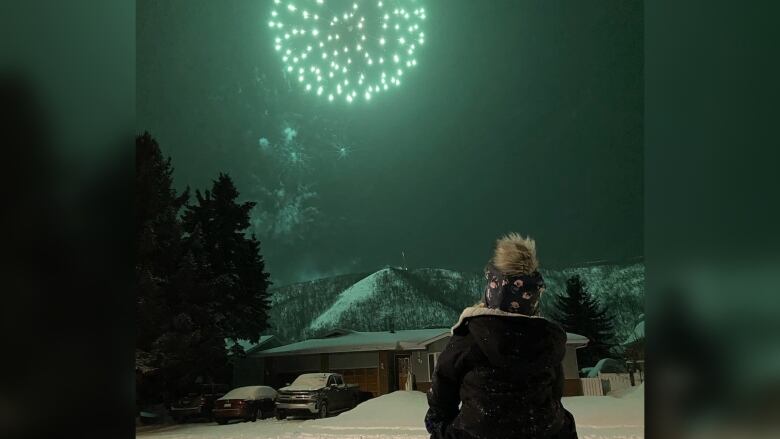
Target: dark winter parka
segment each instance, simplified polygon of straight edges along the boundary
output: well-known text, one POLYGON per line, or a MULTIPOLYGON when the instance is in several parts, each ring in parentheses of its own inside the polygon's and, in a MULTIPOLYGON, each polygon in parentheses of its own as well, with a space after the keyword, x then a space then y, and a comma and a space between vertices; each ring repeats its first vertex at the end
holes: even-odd
POLYGON ((464 310, 457 324, 453 327, 450 342, 439 356, 428 397, 429 409, 425 419, 426 426, 433 439, 454 438, 506 439, 513 438, 577 438, 573 417, 561 404, 564 379, 562 365, 566 343, 566 333, 560 326, 543 318, 508 313, 500 310, 476 306, 464 310))

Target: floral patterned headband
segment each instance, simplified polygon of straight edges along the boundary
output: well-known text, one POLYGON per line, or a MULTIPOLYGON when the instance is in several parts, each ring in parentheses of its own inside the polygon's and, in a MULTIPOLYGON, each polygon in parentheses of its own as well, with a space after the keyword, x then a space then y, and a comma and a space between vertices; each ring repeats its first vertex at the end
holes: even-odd
POLYGON ((483 301, 488 308, 497 308, 506 312, 528 315, 538 315, 538 307, 540 297, 545 288, 544 280, 541 274, 537 271, 527 275, 522 274, 512 275, 503 273, 490 263, 485 270, 485 276, 487 283, 483 301))

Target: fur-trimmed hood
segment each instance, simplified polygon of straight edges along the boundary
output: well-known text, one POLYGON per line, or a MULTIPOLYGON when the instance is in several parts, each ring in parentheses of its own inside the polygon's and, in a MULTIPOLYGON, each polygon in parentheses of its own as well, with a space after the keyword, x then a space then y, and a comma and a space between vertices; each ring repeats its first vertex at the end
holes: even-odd
POLYGON ((566 333, 560 325, 542 317, 505 312, 500 310, 477 305, 464 309, 457 323, 451 330, 453 336, 470 337, 494 367, 514 367, 518 370, 554 365, 562 361, 565 353, 566 333))
POLYGON ((512 313, 506 312, 496 308, 488 308, 482 303, 478 303, 478 304, 465 308, 462 312, 457 323, 451 328, 451 334, 455 335, 457 330, 465 323, 467 319, 480 316, 496 316, 512 318, 514 319, 521 318, 544 319, 540 316, 530 316, 522 314, 512 313))

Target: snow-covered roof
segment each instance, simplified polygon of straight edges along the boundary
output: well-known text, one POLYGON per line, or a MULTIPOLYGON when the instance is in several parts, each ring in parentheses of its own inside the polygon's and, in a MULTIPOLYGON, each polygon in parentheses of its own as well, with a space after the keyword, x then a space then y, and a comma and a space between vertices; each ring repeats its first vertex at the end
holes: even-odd
MULTIPOLYGON (((249 353, 256 350, 263 345, 269 341, 275 336, 272 335, 261 335, 257 343, 252 343, 247 340, 238 340, 237 343, 243 348, 246 353, 249 353)), ((232 339, 225 339, 225 345, 228 350, 236 344, 232 339)))
MULTIPOLYGON (((316 338, 255 352, 252 356, 275 356, 305 354, 336 353, 368 351, 395 350, 423 350, 431 343, 450 336, 450 328, 433 328, 430 329, 404 330, 376 332, 361 332, 344 329, 336 329, 325 333, 316 338)), ((577 334, 567 333, 567 344, 584 345, 588 343, 588 338, 577 334)))
POLYGON ((644 339, 645 337, 645 322, 641 320, 636 326, 632 332, 626 340, 621 344, 625 346, 644 339))
POLYGON ((579 346, 583 346, 587 344, 590 340, 586 337, 578 334, 572 333, 568 333, 567 331, 567 344, 579 346))
POLYGON ((374 332, 361 332, 341 329, 328 332, 319 337, 287 345, 256 352, 253 356, 271 356, 301 354, 333 353, 367 351, 394 350, 422 350, 430 343, 449 336, 449 328, 435 328, 433 329, 405 330, 374 332))
POLYGON ((626 369, 625 365, 618 360, 610 358, 601 358, 594 367, 585 368, 581 369, 586 372, 586 378, 594 378, 598 377, 600 373, 625 373, 626 369))

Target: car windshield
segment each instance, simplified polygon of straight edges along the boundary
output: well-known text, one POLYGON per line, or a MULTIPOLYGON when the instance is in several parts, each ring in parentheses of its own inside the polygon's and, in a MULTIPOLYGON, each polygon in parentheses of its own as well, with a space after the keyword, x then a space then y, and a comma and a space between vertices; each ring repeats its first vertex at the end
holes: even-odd
POLYGON ((292 386, 314 388, 324 387, 327 379, 328 375, 319 373, 321 374, 305 374, 298 377, 292 384, 292 386))

